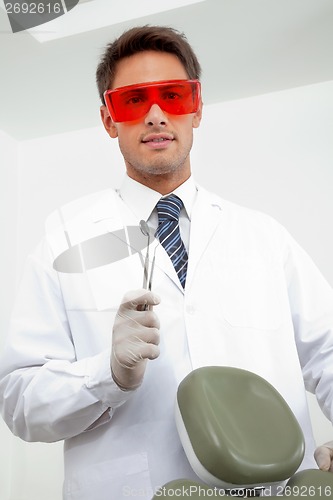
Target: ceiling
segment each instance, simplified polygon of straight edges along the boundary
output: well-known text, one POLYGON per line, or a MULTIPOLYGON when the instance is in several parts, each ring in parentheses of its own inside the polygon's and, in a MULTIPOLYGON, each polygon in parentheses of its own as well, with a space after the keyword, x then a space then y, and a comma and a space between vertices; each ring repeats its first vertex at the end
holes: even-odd
MULTIPOLYGON (((166 11, 165 2, 160 2, 163 12, 156 12, 156 0, 135 1, 146 8, 133 10, 126 8, 127 16, 119 16, 119 3, 127 7, 129 0, 123 2, 108 0, 111 11, 109 25, 105 21, 108 17, 102 9, 103 0, 85 0, 82 6, 78 5, 72 11, 58 19, 58 23, 66 22, 66 33, 60 37, 41 43, 29 32, 12 33, 6 12, 0 8, 0 129, 18 140, 23 140, 85 128, 99 126, 99 103, 95 82, 96 65, 105 45, 127 28, 136 25, 151 24, 168 25, 184 31, 198 56, 203 69, 203 93, 205 103, 237 99, 325 81, 333 80, 333 0, 203 0, 166 11), (79 33, 74 18, 75 9, 84 8, 84 4, 94 6, 95 16, 101 19, 100 27, 86 23, 79 33), (155 13, 147 14, 150 3, 155 13)), ((39 29, 44 31, 49 28, 48 23, 39 29)), ((169 2, 167 8, 181 3, 169 2)))

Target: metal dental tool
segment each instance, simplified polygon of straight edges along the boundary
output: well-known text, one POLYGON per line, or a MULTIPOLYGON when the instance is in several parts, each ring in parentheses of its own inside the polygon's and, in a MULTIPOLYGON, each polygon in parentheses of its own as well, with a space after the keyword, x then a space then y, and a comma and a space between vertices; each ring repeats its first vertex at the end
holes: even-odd
POLYGON ((148 239, 147 243, 145 260, 144 265, 143 287, 144 288, 148 288, 148 283, 149 263, 149 257, 150 237, 150 230, 148 225, 146 221, 142 220, 140 220, 140 227, 141 231, 148 239))
POLYGON ((149 249, 151 241, 152 229, 148 225, 146 221, 140 220, 140 226, 141 232, 148 238, 147 245, 146 253, 144 265, 143 287, 151 291, 153 275, 155 266, 156 249, 160 243, 157 239, 157 243, 154 248, 153 257, 150 265, 150 256, 149 249), (150 267, 150 273, 148 272, 150 267))
MULTIPOLYGON (((151 239, 151 231, 146 221, 140 220, 140 227, 141 231, 148 239, 147 243, 146 254, 144 264, 143 287, 151 291, 152 285, 152 280, 154 271, 155 263, 156 249, 158 244, 155 246, 154 251, 152 262, 150 267, 150 257, 149 250, 151 239), (149 272, 149 266, 150 268, 150 275, 149 272)), ((148 310, 148 306, 145 305, 143 310, 148 310)))
POLYGON ((142 233, 148 238, 146 250, 146 254, 144 264, 143 286, 143 288, 149 289, 148 286, 149 264, 150 266, 150 240, 151 240, 149 227, 146 221, 142 220, 140 222, 140 228, 142 233))

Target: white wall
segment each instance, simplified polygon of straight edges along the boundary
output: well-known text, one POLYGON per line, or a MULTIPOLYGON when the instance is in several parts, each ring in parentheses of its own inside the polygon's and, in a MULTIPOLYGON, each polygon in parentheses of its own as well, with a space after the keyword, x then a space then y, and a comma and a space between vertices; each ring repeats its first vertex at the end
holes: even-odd
MULTIPOLYGON (((333 183, 332 152, 333 122, 333 81, 243 100, 206 106, 202 126, 195 133, 195 144, 192 156, 192 163, 195 175, 200 183, 226 198, 271 214, 284 224, 312 256, 333 286, 333 238, 331 228, 333 209, 333 198, 331 194, 333 183)), ((44 219, 48 213, 62 203, 89 192, 119 185, 123 170, 123 161, 115 142, 108 138, 101 127, 21 143, 19 147, 18 208, 18 240, 16 244, 19 274, 28 251, 36 244, 43 232, 44 219)), ((49 500, 59 500, 62 477, 61 445, 24 444, 15 440, 14 455, 23 486, 9 497, 0 495, 5 500, 45 500, 45 490, 49 500)), ((331 426, 317 409, 314 400, 310 398, 318 444, 333 437, 331 426)), ((8 201, 15 212, 15 197, 8 201)), ((14 181, 12 187, 14 194, 16 189, 14 181)))
MULTIPOLYGON (((0 265, 1 281, 7 285, 1 287, 0 331, 5 331, 7 327, 9 318, 9 312, 15 292, 16 280, 16 260, 17 238, 18 187, 18 181, 17 146, 17 142, 1 131, 0 132, 0 184, 1 188, 0 205, 0 231, 2 235, 2 242, 0 248, 0 265)), ((3 337, 1 334, 0 339, 0 348, 2 345, 3 337)))
MULTIPOLYGON (((15 292, 16 279, 17 217, 18 198, 17 197, 17 146, 16 142, 4 133, 0 131, 0 184, 1 188, 0 205, 0 231, 1 237, 0 256, 1 296, 0 319, 0 349, 2 348, 4 340, 4 333, 8 329, 9 316, 9 312, 11 308, 15 292)), ((9 494, 10 485, 12 445, 13 439, 1 418, 0 421, 0 494, 0 498, 7 499, 9 494)))

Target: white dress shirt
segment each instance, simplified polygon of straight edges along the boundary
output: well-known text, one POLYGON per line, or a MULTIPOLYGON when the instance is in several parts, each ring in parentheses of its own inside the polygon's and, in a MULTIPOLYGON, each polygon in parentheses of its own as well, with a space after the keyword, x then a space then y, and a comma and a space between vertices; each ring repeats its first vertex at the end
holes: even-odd
MULTIPOLYGON (((156 230, 158 225, 158 217, 156 207, 157 202, 163 197, 167 197, 170 193, 163 195, 139 183, 126 175, 118 192, 124 202, 132 212, 137 219, 147 221, 150 227, 156 230)), ((180 233, 186 249, 189 254, 190 230, 191 214, 197 193, 197 189, 192 176, 172 192, 182 200, 184 206, 181 208, 179 220, 180 233)))

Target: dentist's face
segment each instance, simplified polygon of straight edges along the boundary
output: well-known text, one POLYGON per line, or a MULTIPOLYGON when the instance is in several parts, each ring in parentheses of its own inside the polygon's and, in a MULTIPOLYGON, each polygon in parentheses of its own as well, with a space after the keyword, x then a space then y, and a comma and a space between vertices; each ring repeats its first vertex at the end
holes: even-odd
MULTIPOLYGON (((119 145, 124 158, 128 175, 138 181, 146 185, 151 186, 156 184, 157 177, 161 180, 166 179, 170 182, 171 178, 178 185, 185 181, 190 175, 190 160, 189 155, 193 140, 193 129, 200 125, 202 106, 200 102, 198 112, 184 115, 174 115, 166 113, 156 104, 152 104, 146 115, 137 120, 117 123, 113 122, 105 106, 101 106, 101 115, 105 128, 112 138, 118 137, 119 145)), ((179 59, 174 54, 152 51, 145 51, 121 60, 118 64, 115 77, 111 89, 139 83, 167 80, 188 79, 188 75, 179 59)))

